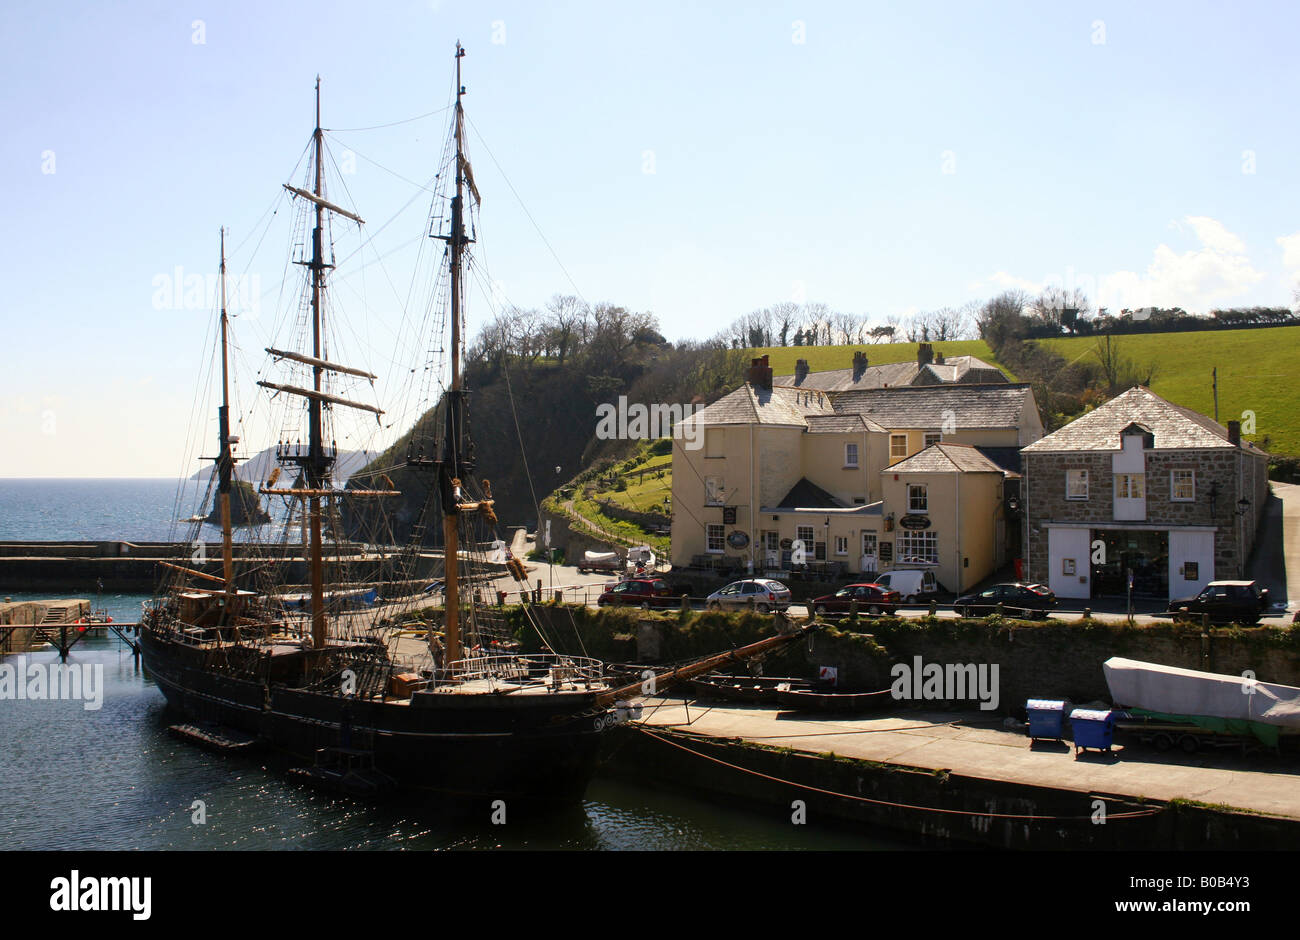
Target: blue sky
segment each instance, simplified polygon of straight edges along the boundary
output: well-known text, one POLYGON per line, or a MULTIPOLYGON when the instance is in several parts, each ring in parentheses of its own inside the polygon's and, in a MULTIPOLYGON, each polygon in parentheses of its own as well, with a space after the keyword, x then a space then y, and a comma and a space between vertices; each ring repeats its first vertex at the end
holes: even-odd
MULTIPOLYGON (((406 180, 427 181, 441 153, 446 114, 363 132, 446 106, 455 40, 462 40, 474 167, 483 196, 481 247, 505 298, 532 307, 559 291, 655 312, 669 338, 706 337, 749 309, 799 297, 879 318, 983 299, 1008 286, 1078 285, 1103 306, 1180 305, 1196 311, 1244 304, 1289 304, 1300 273, 1300 128, 1295 119, 1297 10, 1289 5, 1058 3, 1022 4, 692 3, 9 3, 0 42, 4 134, 0 136, 0 281, 6 289, 0 331, 0 476, 167 476, 199 466, 182 461, 212 322, 211 304, 159 301, 174 273, 214 275, 219 226, 230 228, 231 270, 261 289, 256 316, 246 310, 235 330, 250 357, 270 343, 286 256, 287 210, 262 230, 312 131, 312 82, 321 74, 328 143, 347 189, 331 191, 367 219, 367 269, 340 272, 339 303, 358 325, 338 339, 350 360, 384 374, 375 392, 397 418, 414 409, 387 373, 429 200, 406 180)), ((358 233, 339 227, 341 255, 357 247, 358 233)))

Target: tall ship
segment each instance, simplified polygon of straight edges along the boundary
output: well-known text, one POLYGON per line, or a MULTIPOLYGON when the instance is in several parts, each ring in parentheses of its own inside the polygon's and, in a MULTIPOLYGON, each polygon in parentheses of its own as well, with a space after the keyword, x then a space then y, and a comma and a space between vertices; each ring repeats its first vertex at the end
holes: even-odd
MULTIPOLYGON (((644 679, 614 681, 601 661, 555 648, 527 602, 523 613, 542 641, 543 652, 523 652, 512 636, 493 590, 503 568, 491 556, 498 526, 490 483, 476 474, 463 371, 464 277, 472 236, 466 225, 467 203, 479 195, 466 154, 461 63, 465 51, 457 44, 453 115, 445 163, 450 192, 426 234, 444 243, 439 281, 446 285, 449 381, 444 385, 428 445, 413 435, 402 478, 423 487, 418 515, 402 545, 384 545, 385 522, 399 494, 387 473, 375 472, 342 488, 334 478, 336 414, 383 415, 381 407, 340 392, 378 376, 332 358, 327 299, 334 262, 330 220, 362 224, 360 216, 332 201, 325 187, 326 156, 316 81, 316 118, 303 185, 283 187, 299 209, 298 243, 304 290, 289 331, 301 346, 269 345, 259 393, 282 405, 276 470, 254 487, 236 477, 238 438, 232 432, 232 377, 223 229, 220 275, 218 447, 206 494, 221 519, 221 573, 204 570, 199 522, 190 534, 195 564, 166 564, 166 576, 141 621, 140 646, 145 666, 173 709, 186 716, 185 735, 230 747, 266 744, 289 755, 308 776, 377 789, 383 781, 444 796, 550 802, 579 800, 595 770, 603 734, 633 712, 626 704, 645 690, 644 679), (249 498, 279 509, 283 524, 267 537, 234 544, 235 516, 249 498), (348 542, 345 507, 360 504, 377 531, 363 545, 348 542), (425 568, 440 534, 441 572, 425 568)), ((655 691, 738 661, 762 656, 799 638, 803 630, 788 631, 654 676, 655 691)), ((526 577, 521 561, 510 558, 507 568, 517 581, 526 577)))

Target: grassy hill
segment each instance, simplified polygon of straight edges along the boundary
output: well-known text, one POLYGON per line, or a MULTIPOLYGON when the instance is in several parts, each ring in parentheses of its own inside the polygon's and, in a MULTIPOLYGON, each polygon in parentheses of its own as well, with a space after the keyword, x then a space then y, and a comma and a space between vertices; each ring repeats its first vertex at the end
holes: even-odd
MULTIPOLYGON (((1113 336, 1125 355, 1139 362, 1155 361, 1159 368, 1151 390, 1175 403, 1211 417, 1215 416, 1211 370, 1218 368, 1219 423, 1241 419, 1244 411, 1255 412, 1255 433, 1242 435, 1275 454, 1300 455, 1300 386, 1293 378, 1296 352, 1300 349, 1300 326, 1253 329, 1113 336)), ((1098 340, 1088 337, 1040 340, 1071 360, 1090 354, 1098 340)))
MULTIPOLYGON (((749 351, 751 357, 767 354, 775 375, 788 375, 794 372, 796 359, 808 359, 810 371, 826 371, 851 367, 853 352, 859 350, 866 352, 870 365, 897 363, 916 359, 917 343, 895 343, 889 344, 846 346, 815 346, 762 348, 749 351)), ((997 366, 1014 377, 983 340, 936 342, 932 344, 937 352, 942 352, 946 357, 972 355, 997 366)))

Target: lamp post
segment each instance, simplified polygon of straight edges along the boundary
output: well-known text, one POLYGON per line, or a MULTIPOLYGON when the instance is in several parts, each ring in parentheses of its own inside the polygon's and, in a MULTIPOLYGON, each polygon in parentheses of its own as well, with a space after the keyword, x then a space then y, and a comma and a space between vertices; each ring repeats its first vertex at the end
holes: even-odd
POLYGON ((1251 504, 1250 500, 1243 497, 1237 501, 1236 515, 1238 520, 1238 544, 1237 548, 1238 566, 1238 578, 1244 578, 1245 547, 1244 540, 1244 516, 1248 511, 1251 504))

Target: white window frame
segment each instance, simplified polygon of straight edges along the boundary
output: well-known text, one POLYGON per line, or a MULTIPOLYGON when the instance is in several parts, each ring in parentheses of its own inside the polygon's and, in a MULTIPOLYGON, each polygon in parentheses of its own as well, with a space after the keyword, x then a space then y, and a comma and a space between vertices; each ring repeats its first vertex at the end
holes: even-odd
POLYGON ((938 564, 938 538, 937 533, 931 530, 915 531, 901 530, 895 540, 895 561, 904 558, 922 558, 926 564, 938 564))
POLYGON ((859 467, 858 457, 859 457, 857 442, 848 442, 844 444, 845 452, 844 464, 845 468, 853 468, 855 469, 859 467))
POLYGON ((1195 469, 1171 469, 1170 474, 1170 499, 1174 502, 1194 502, 1196 492, 1195 469), (1188 475, 1190 486, 1190 495, 1181 496, 1177 495, 1179 487, 1178 475, 1188 475))
POLYGON ((803 540, 805 549, 810 556, 814 549, 815 541, 815 532, 813 526, 805 526, 801 525, 796 527, 796 540, 803 540))
POLYGON ((907 484, 908 513, 928 514, 928 484, 907 484), (914 490, 920 490, 920 500, 917 499, 914 490))
POLYGON ((849 541, 847 536, 834 536, 835 542, 835 555, 840 556, 848 556, 848 547, 849 541))
POLYGON ((923 448, 927 448, 934 445, 934 444, 941 443, 943 439, 942 432, 925 432, 923 439, 923 448))
POLYGON ((1085 501, 1089 499, 1089 473, 1087 469, 1076 468, 1066 470, 1066 499, 1085 501), (1082 493, 1074 491, 1078 482, 1082 484, 1082 493))
POLYGON ((706 553, 722 554, 725 549, 725 525, 711 523, 706 525, 706 553), (717 548, 713 547, 716 538, 717 548))
POLYGON ((890 434, 890 458, 907 458, 908 436, 905 434, 890 434), (897 452, 896 443, 901 441, 901 453, 897 452))
POLYGON ((1115 478, 1115 498, 1126 499, 1145 500, 1145 473, 1116 473, 1115 478))

